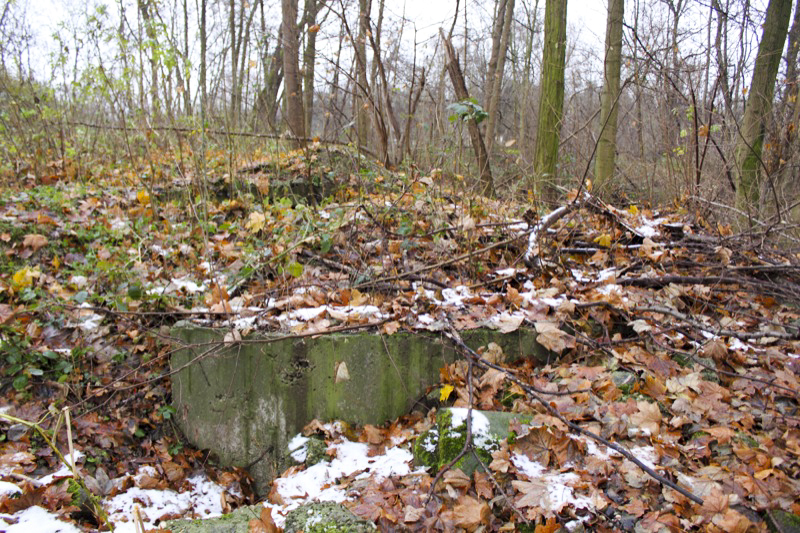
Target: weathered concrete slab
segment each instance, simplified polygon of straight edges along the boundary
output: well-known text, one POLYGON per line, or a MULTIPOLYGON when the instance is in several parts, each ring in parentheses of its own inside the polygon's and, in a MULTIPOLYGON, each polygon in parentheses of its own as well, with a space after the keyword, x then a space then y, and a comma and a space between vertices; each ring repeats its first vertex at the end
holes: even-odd
MULTIPOLYGON (((240 343, 223 344, 225 330, 217 330, 180 323, 173 330, 173 335, 188 344, 172 356, 171 365, 176 374, 172 378, 173 401, 181 428, 194 446, 213 451, 224 464, 248 468, 255 479, 258 492, 266 491, 268 483, 284 468, 283 457, 289 439, 314 418, 324 421, 338 419, 355 424, 381 424, 408 412, 429 387, 439 382, 439 369, 455 359, 456 354, 448 342, 432 334, 419 335, 335 334, 313 338, 289 339, 276 336, 251 337, 240 343)), ((464 342, 474 349, 495 341, 509 357, 546 356, 546 351, 535 342, 536 332, 521 329, 507 335, 487 329, 463 332, 464 342)))

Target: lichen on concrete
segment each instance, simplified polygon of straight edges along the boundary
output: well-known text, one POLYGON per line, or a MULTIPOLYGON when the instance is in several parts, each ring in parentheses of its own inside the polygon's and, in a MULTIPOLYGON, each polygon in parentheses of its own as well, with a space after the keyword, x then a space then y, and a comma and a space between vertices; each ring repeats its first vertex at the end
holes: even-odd
POLYGON ((262 505, 258 505, 241 507, 228 514, 219 517, 207 519, 188 520, 184 519, 180 520, 171 520, 162 524, 163 529, 171 531, 173 533, 247 533, 249 529, 249 521, 260 517, 262 505))
POLYGON ((329 502, 317 502, 303 505, 292 511, 286 517, 284 528, 284 533, 371 533, 378 530, 375 525, 368 521, 359 518, 341 504, 329 502))

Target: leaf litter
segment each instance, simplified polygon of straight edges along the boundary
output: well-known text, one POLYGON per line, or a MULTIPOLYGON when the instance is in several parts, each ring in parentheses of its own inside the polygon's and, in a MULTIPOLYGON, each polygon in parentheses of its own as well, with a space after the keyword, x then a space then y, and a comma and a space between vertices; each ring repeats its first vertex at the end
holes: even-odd
MULTIPOLYGON (((460 360, 442 372, 449 390, 429 411, 416 411, 385 426, 324 431, 329 460, 290 468, 275 482, 268 504, 276 520, 306 499, 333 499, 385 530, 513 530, 526 522, 544 532, 560 526, 600 530, 765 530, 765 510, 800 512, 800 438, 798 404, 800 278, 796 253, 690 213, 633 206, 619 210, 586 193, 539 217, 523 204, 462 197, 435 172, 429 177, 386 173, 379 186, 362 187, 354 175, 332 199, 315 208, 284 201, 269 203, 247 195, 207 202, 208 223, 202 224, 179 202, 161 201, 115 177, 87 184, 63 182, 4 192, 0 200, 0 239, 4 246, 0 299, 5 413, 49 429, 62 452, 70 445, 60 409, 71 407, 73 444, 83 456, 76 469, 121 529, 133 526, 133 501, 148 528, 169 518, 214 516, 255 500, 245 471, 212 467, 207 454, 184 444, 170 413, 167 326, 182 318, 234 330, 233 340, 253 331, 319 334, 343 328, 444 333, 486 326, 508 333, 527 326, 551 353, 549 364, 537 366, 527 359, 506 361, 495 347, 483 347, 473 367, 460 360), (434 487, 434 474, 411 464, 410 444, 433 423, 438 406, 467 407, 510 411, 534 416, 525 436, 494 451, 492 463, 470 476, 448 471, 434 487), (627 450, 640 462, 702 500, 701 504, 660 483, 636 464, 595 439, 573 433, 567 421, 627 450)), ((103 523, 83 509, 63 465, 32 431, 5 422, 0 451, 0 518, 9 530, 59 519, 63 530, 99 528, 103 523)), ((307 434, 319 433, 322 424, 311 425, 307 434)))

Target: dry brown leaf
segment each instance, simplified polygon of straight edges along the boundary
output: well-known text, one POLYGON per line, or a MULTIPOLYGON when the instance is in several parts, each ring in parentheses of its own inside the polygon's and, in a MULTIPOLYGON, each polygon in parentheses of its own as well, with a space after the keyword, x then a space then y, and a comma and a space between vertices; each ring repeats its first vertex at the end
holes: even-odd
POLYGON ((535 327, 538 334, 536 340, 547 349, 556 353, 561 354, 566 348, 575 346, 575 340, 569 335, 559 329, 556 323, 550 322, 536 322, 535 327))
POLYGON ((24 236, 23 246, 27 248, 31 248, 35 252, 46 245, 48 243, 48 239, 44 236, 39 234, 28 234, 24 236))
POLYGON ((493 488, 490 477, 487 473, 475 470, 473 476, 476 494, 480 497, 488 501, 494 497, 493 488))
POLYGON ((662 416, 657 403, 653 403, 642 400, 637 402, 638 411, 630 416, 630 421, 632 425, 648 435, 658 435, 662 420, 662 416))
POLYGON ((474 531, 481 525, 487 523, 490 512, 489 506, 484 502, 469 496, 464 496, 458 501, 453 510, 453 516, 456 526, 466 529, 468 531, 474 531))
POLYGON ((443 481, 445 484, 455 488, 464 489, 468 488, 470 486, 471 482, 470 478, 460 469, 449 469, 443 476, 443 481))
POLYGON ((550 463, 552 456, 552 450, 557 440, 557 436, 546 426, 530 428, 529 433, 516 439, 513 445, 513 451, 524 455, 533 461, 539 462, 542 466, 547 467, 550 463))
POLYGON ((411 523, 419 521, 422 517, 425 509, 413 507, 409 505, 404 508, 404 516, 403 521, 406 523, 411 523))

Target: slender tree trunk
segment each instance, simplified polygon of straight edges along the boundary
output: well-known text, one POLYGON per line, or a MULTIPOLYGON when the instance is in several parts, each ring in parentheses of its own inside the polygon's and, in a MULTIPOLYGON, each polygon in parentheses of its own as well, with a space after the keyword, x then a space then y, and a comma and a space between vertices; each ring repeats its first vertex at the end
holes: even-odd
POLYGON ((307 135, 311 135, 313 114, 314 85, 316 50, 316 38, 318 29, 315 25, 319 7, 317 0, 306 0, 304 9, 305 13, 305 26, 307 30, 306 40, 306 44, 303 55, 303 99, 305 130, 307 135))
POLYGON ((298 5, 297 0, 282 0, 282 31, 284 44, 283 49, 283 62, 286 109, 286 122, 292 137, 298 140, 298 144, 304 144, 305 134, 305 118, 303 108, 303 102, 302 89, 299 68, 299 35, 297 23, 298 5))
MULTIPOLYGON (((200 0, 200 52, 201 56, 200 65, 200 75, 201 107, 201 111, 205 117, 207 102, 207 16, 206 12, 207 6, 207 0, 200 0)), ((202 127, 205 128, 204 122, 202 127)))
POLYGON ((546 0, 544 30, 544 43, 540 89, 540 94, 534 167, 537 178, 543 182, 546 195, 551 199, 555 199, 557 179, 557 165, 564 94, 564 74, 565 68, 567 0, 546 0))
MULTIPOLYGON (((237 24, 236 15, 237 0, 229 0, 229 23, 231 63, 231 98, 230 102, 231 124, 235 130, 238 125, 239 103, 240 93, 238 75, 238 56, 242 38, 241 25, 237 24)), ((244 6, 241 6, 239 12, 243 12, 244 6)))
MULTIPOLYGON (((480 176, 481 194, 488 196, 494 196, 495 192, 489 161, 488 153, 477 124, 473 118, 467 121, 469 133, 477 161, 480 176)), ((451 43, 442 30, 440 30, 440 34, 443 41, 447 57, 447 69, 454 87, 456 97, 461 101, 469 99, 469 95, 457 57, 451 43)))
MULTIPOLYGON (((505 21, 505 17, 506 7, 509 0, 496 0, 495 5, 494 19, 492 29, 492 46, 489 61, 487 66, 486 77, 484 81, 484 100, 483 98, 484 109, 489 109, 492 98, 495 85, 495 80, 500 52, 501 41, 503 33, 503 25, 505 21)), ((487 136, 486 143, 490 152, 493 144, 493 139, 487 136)))
POLYGON ((782 92, 781 107, 778 114, 783 120, 778 137, 771 144, 777 148, 772 151, 773 155, 771 168, 778 169, 779 181, 783 182, 788 168, 787 162, 791 157, 791 147, 797 136, 797 128, 800 123, 800 106, 797 101, 798 95, 798 53, 800 49, 800 0, 797 0, 794 11, 794 17, 787 37, 788 41, 786 63, 786 89, 782 92))
POLYGON ((527 20, 531 30, 526 34, 525 41, 525 50, 523 60, 523 70, 520 90, 517 96, 520 102, 519 122, 517 135, 518 145, 523 150, 527 135, 528 103, 528 96, 530 93, 532 64, 533 42, 536 29, 538 5, 539 0, 535 0, 533 10, 527 12, 527 20))
POLYGON ((368 142, 369 114, 368 116, 369 105, 366 96, 368 89, 368 81, 366 57, 366 49, 367 33, 369 29, 369 20, 371 5, 371 0, 359 0, 359 30, 355 46, 356 86, 354 93, 354 116, 356 123, 357 140, 359 147, 366 147, 368 142))
POLYGON ((138 0, 138 6, 144 25, 145 32, 148 41, 147 48, 150 52, 149 59, 151 74, 151 85, 150 89, 151 101, 151 110, 154 116, 158 116, 160 109, 160 103, 158 93, 159 88, 158 75, 158 69, 159 65, 157 49, 158 45, 153 11, 156 6, 151 2, 147 0, 138 0))
MULTIPOLYGON (((343 47, 345 33, 342 28, 340 32, 333 73, 333 78, 331 82, 329 102, 329 109, 335 110, 338 106, 339 78, 341 55, 343 47)), ((325 115, 325 119, 323 131, 323 137, 328 139, 328 131, 332 116, 332 112, 327 112, 325 115)))
POLYGON ((759 209, 762 161, 761 157, 767 120, 771 111, 775 82, 786 38, 792 7, 792 0, 769 0, 761 39, 748 95, 746 108, 741 127, 741 134, 736 145, 737 205, 743 209, 759 209))
POLYGON ((512 29, 514 6, 515 0, 506 0, 503 25, 499 45, 499 51, 497 59, 497 63, 493 78, 488 81, 492 84, 491 94, 488 103, 488 113, 486 135, 488 152, 491 154, 494 143, 495 134, 498 115, 499 104, 501 97, 505 63, 509 45, 509 40, 512 29))
POLYGON ((601 97, 600 131, 595 162, 595 172, 596 186, 600 189, 612 180, 615 168, 616 139, 617 127, 618 103, 620 92, 620 80, 622 37, 624 14, 624 0, 609 0, 605 50, 604 75, 604 84, 601 97))

